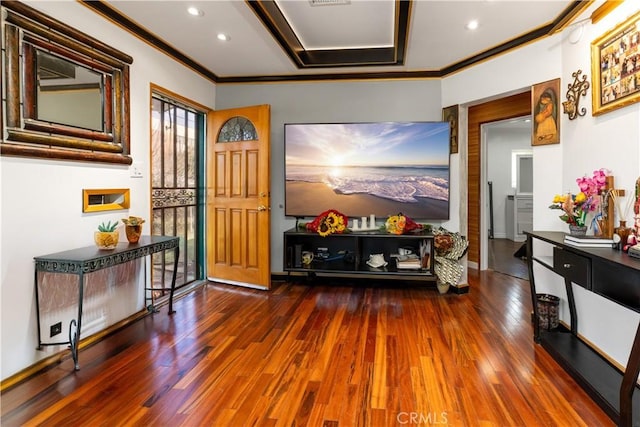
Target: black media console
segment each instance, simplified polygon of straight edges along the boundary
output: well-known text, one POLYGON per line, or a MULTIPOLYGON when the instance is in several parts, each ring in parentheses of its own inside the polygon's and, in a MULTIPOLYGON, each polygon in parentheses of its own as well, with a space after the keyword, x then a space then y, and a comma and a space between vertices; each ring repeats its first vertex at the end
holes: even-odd
POLYGON ((379 231, 350 232, 339 234, 333 234, 323 237, 318 234, 295 228, 284 232, 284 272, 302 272, 311 275, 318 273, 346 277, 370 275, 386 279, 436 281, 433 256, 434 238, 433 234, 424 232, 397 235, 379 231), (407 250, 419 256, 419 268, 397 268, 396 255, 407 250), (388 264, 383 267, 373 267, 367 264, 370 255, 382 254, 388 264), (314 254, 312 263, 305 264, 302 261, 302 252, 310 252, 314 254))

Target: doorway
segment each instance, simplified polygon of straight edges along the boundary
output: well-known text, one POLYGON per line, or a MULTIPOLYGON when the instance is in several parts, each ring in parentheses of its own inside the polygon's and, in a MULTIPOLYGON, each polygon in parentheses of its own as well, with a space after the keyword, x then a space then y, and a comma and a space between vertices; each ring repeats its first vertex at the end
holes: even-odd
POLYGON ((525 238, 524 231, 532 231, 533 213, 532 209, 533 179, 532 165, 533 155, 531 144, 531 126, 530 115, 518 118, 487 123, 482 125, 482 157, 483 161, 481 174, 486 196, 481 198, 485 201, 481 215, 484 221, 482 242, 486 244, 486 250, 481 250, 481 269, 489 269, 524 279, 528 278, 526 264, 523 259, 522 249, 525 238))
MULTIPOLYGON (((180 256, 176 278, 176 290, 184 287, 204 278, 203 213, 204 192, 202 187, 205 113, 163 92, 155 86, 152 90, 151 107, 151 202, 153 212, 150 224, 151 234, 175 236, 180 237, 180 256)), ((167 294, 166 283, 173 273, 173 250, 166 253, 153 254, 153 295, 157 297, 167 294)))
POLYGON ((486 192, 481 175, 482 170, 481 129, 483 124, 520 117, 531 114, 531 92, 528 90, 521 93, 497 99, 469 107, 468 111, 467 188, 467 234, 469 243, 468 260, 470 268, 481 268, 481 250, 486 254, 486 231, 481 213, 483 213, 481 207, 486 199, 486 192))

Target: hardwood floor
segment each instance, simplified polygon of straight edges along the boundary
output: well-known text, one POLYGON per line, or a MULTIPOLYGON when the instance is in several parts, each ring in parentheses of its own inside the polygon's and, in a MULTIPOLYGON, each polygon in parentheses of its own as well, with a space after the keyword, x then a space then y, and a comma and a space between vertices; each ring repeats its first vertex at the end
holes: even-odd
POLYGON ((515 257, 513 254, 523 246, 524 242, 517 242, 507 239, 496 239, 488 239, 488 268, 497 272, 528 280, 528 271, 526 261, 521 257, 515 257))
POLYGON ((270 292, 213 284, 206 285, 175 303, 176 314, 167 317, 166 306, 159 313, 146 317, 80 353, 81 370, 75 373, 70 359, 3 393, 1 425, 94 426, 140 425, 225 426, 384 426, 409 425, 492 426, 614 426, 609 418, 541 347, 533 343, 528 282, 505 274, 470 271, 470 294, 440 296, 435 289, 389 282, 367 287, 360 283, 308 284, 276 283, 270 292))

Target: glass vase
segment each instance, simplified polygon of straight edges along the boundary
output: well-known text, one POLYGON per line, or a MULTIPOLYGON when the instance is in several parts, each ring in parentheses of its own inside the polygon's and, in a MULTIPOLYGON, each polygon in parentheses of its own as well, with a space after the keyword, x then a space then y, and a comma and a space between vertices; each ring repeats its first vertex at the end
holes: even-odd
POLYGON ((604 220, 602 219, 597 219, 596 222, 596 229, 594 232, 594 236, 601 237, 606 237, 605 234, 605 227, 606 225, 604 220))
POLYGON ((106 232, 96 231, 94 234, 94 239, 95 243, 100 250, 111 250, 116 248, 119 240, 119 231, 110 232, 106 232))

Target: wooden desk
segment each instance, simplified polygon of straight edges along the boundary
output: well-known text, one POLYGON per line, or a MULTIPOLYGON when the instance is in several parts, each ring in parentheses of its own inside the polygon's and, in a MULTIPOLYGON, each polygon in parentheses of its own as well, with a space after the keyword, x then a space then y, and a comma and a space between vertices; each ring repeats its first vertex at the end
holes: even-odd
MULTIPOLYGON (((159 252, 171 249, 175 251, 173 272, 169 303, 169 314, 173 313, 173 299, 179 255, 179 238, 171 236, 142 236, 137 244, 121 243, 113 250, 100 250, 94 245, 42 256, 34 257, 35 263, 35 276, 36 306, 38 329, 38 350, 47 345, 60 345, 69 344, 76 370, 79 370, 78 355, 78 346, 82 323, 82 316, 84 285, 84 274, 121 264, 159 252), (77 318, 71 320, 69 327, 69 340, 64 342, 46 343, 42 341, 40 323, 40 297, 38 293, 38 272, 62 273, 78 275, 78 309, 77 318)), ((150 310, 154 310, 153 306, 149 306, 150 310)))
POLYGON ((573 291, 574 284, 599 295, 633 311, 640 312, 640 259, 629 257, 626 253, 607 248, 588 248, 572 246, 564 243, 565 232, 541 232, 527 232, 527 256, 534 315, 534 337, 585 390, 619 426, 640 425, 640 396, 635 391, 640 370, 640 325, 637 330, 625 371, 621 372, 586 343, 578 335, 578 320, 573 291), (534 263, 538 263, 563 277, 565 285, 570 314, 570 331, 544 331, 539 328, 535 280, 533 268, 534 263), (536 256, 533 249, 533 240, 542 241, 553 245, 553 258, 546 259, 536 256))

